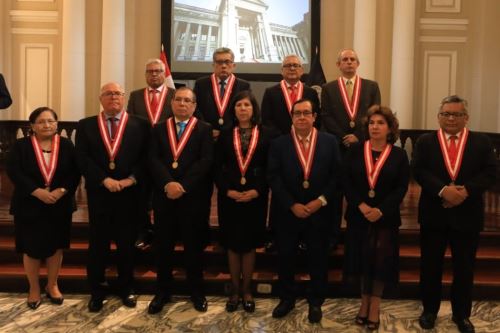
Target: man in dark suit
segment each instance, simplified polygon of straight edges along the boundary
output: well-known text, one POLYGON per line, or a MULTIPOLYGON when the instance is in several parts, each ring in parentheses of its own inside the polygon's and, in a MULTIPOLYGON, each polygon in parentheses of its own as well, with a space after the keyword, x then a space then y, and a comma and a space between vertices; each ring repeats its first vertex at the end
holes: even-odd
POLYGON ((292 110, 292 131, 275 140, 271 145, 268 164, 268 180, 274 196, 278 213, 275 221, 276 245, 278 252, 279 291, 280 302, 272 313, 274 318, 284 317, 294 308, 296 295, 294 278, 295 270, 294 265, 299 234, 303 234, 307 247, 306 252, 311 280, 310 292, 307 297, 309 305, 308 320, 313 323, 319 322, 322 317, 321 305, 324 301, 328 278, 328 234, 333 206, 329 203, 334 195, 339 169, 339 154, 337 141, 333 135, 317 131, 313 126, 316 115, 311 101, 303 99, 294 103, 292 110))
POLYGON ((0 109, 5 109, 9 107, 12 103, 12 100, 9 92, 2 74, 0 74, 0 109))
POLYGON ((319 114, 319 102, 318 93, 312 88, 305 85, 300 80, 304 72, 301 59, 296 55, 287 55, 282 62, 282 70, 281 72, 283 79, 280 83, 270 87, 265 90, 261 105, 262 115, 262 120, 264 125, 272 129, 279 134, 289 134, 292 125, 291 108, 294 102, 303 98, 312 101, 315 107, 314 111, 317 116, 314 126, 320 129, 319 114))
POLYGON ((452 306, 453 320, 457 325, 460 332, 474 332, 474 326, 469 320, 472 302, 473 270, 480 233, 484 222, 484 208, 483 195, 486 190, 495 183, 496 161, 492 145, 488 137, 482 134, 469 131, 466 127, 469 117, 466 100, 454 95, 443 99, 439 109, 438 118, 440 129, 435 132, 423 135, 417 141, 412 162, 415 178, 422 188, 419 204, 419 213, 421 252, 421 269, 420 282, 422 295, 423 311, 419 319, 420 326, 426 330, 434 327, 441 300, 442 275, 444 256, 447 244, 450 244, 452 256, 453 278, 450 297, 452 306))
POLYGON ((184 260, 188 284, 194 308, 199 311, 207 311, 207 303, 203 289, 203 250, 207 243, 208 229, 204 206, 199 204, 206 196, 204 180, 209 172, 213 161, 212 126, 193 116, 196 106, 196 97, 190 88, 183 87, 176 90, 172 102, 173 117, 155 126, 151 143, 149 165, 150 172, 153 177, 153 205, 156 230, 153 245, 157 259, 157 288, 155 296, 149 305, 148 312, 152 314, 160 312, 166 302, 170 300, 172 285, 173 256, 175 241, 180 238, 184 246, 184 260))
MULTIPOLYGON (((294 102, 303 98, 311 100, 315 108, 314 112, 317 116, 313 126, 320 129, 319 112, 319 99, 316 90, 305 85, 300 80, 304 72, 301 59, 296 55, 287 55, 282 62, 282 70, 281 72, 283 79, 280 83, 270 87, 265 90, 261 107, 263 124, 271 129, 275 135, 281 135, 290 133, 292 125, 291 109, 294 102)), ((266 250, 271 252, 274 248, 273 239, 274 238, 273 223, 276 213, 274 201, 272 198, 270 208, 269 227, 270 233, 269 240, 266 244, 266 250)), ((300 247, 304 248, 303 242, 300 242, 300 247)))
POLYGON ((145 148, 149 138, 148 124, 143 120, 127 114, 124 109, 124 91, 118 83, 107 83, 101 87, 100 102, 104 110, 98 115, 80 120, 77 127, 76 142, 77 159, 79 167, 84 177, 87 193, 89 216, 89 259, 87 267, 87 275, 91 290, 91 297, 88 306, 90 312, 101 311, 106 293, 105 282, 105 271, 111 239, 116 243, 118 276, 116 291, 126 307, 136 307, 136 297, 132 294, 134 245, 138 220, 143 213, 141 205, 137 205, 141 192, 140 185, 144 178, 146 157, 145 148))
MULTIPOLYGON (((167 86, 166 81, 165 64, 159 59, 150 59, 146 62, 145 75, 147 87, 133 91, 130 95, 127 108, 128 113, 148 120, 152 127, 157 123, 162 122, 172 115, 171 104, 171 100, 175 90, 167 86)), ((140 228, 139 234, 135 246, 140 249, 144 249, 148 247, 152 239, 152 233, 153 227, 150 220, 150 215, 146 214, 143 220, 143 224, 140 228)), ((147 211, 151 211, 151 188, 148 181, 148 186, 144 187, 145 191, 143 199, 147 211)))
POLYGON ((250 85, 247 81, 237 78, 233 73, 236 66, 234 62, 234 54, 232 50, 226 47, 222 47, 215 50, 213 54, 213 72, 210 76, 201 78, 196 81, 193 91, 197 97, 197 111, 195 116, 211 124, 213 137, 216 139, 222 129, 230 129, 233 125, 233 116, 232 111, 228 110, 229 103, 234 95, 243 90, 250 90, 250 85))
MULTIPOLYGON (((348 147, 355 142, 366 140, 363 130, 362 121, 366 114, 369 107, 375 104, 380 105, 381 101, 380 91, 377 82, 361 78, 357 74, 357 69, 360 63, 357 55, 355 51, 350 49, 344 49, 339 52, 336 64, 341 74, 339 78, 324 85, 321 92, 322 128, 328 132, 335 135, 340 146, 340 151, 343 156, 348 147)), ((332 244, 335 245, 339 241, 340 227, 342 218, 343 196, 341 188, 339 187, 337 197, 333 203, 338 206, 334 220, 332 234, 332 244)))

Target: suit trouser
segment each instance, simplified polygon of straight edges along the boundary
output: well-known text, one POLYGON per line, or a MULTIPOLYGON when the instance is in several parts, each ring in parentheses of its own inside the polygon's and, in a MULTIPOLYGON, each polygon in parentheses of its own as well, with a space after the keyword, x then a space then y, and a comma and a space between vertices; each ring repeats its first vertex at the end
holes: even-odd
POLYGON ((474 264, 479 238, 479 231, 459 231, 448 228, 442 230, 438 230, 421 225, 421 233, 420 237, 421 247, 421 265, 420 282, 424 312, 437 314, 439 310, 441 297, 443 264, 445 252, 448 242, 451 248, 453 272, 453 279, 450 298, 451 302, 453 315, 459 319, 468 318, 471 313, 474 264))
MULTIPOLYGON (((288 227, 281 224, 276 226, 276 243, 278 254, 278 263, 280 295, 280 299, 294 302, 296 297, 295 275, 297 254, 297 246, 301 234, 307 246, 306 254, 308 270, 310 275, 310 284, 307 296, 309 304, 319 306, 323 304, 327 289, 328 279, 328 236, 327 229, 323 226, 318 225, 317 221, 312 222, 310 218, 299 221, 299 227, 288 227)), ((287 222, 280 221, 282 224, 287 222)))
POLYGON ((104 298, 105 294, 102 284, 105 280, 105 271, 108 261, 110 249, 110 242, 114 240, 117 247, 116 255, 117 261, 118 279, 116 289, 120 295, 126 295, 131 291, 133 284, 134 254, 135 256, 134 244, 136 236, 136 215, 132 214, 128 211, 116 208, 115 212, 96 213, 89 210, 89 243, 88 256, 87 275, 91 290, 92 296, 104 298))
POLYGON ((166 206, 159 208, 155 208, 155 233, 153 246, 155 250, 157 269, 157 292, 162 293, 171 294, 172 282, 173 278, 172 273, 174 266, 174 252, 175 244, 178 239, 182 241, 184 248, 184 264, 186 271, 188 285, 192 296, 200 296, 204 294, 203 287, 203 251, 206 244, 206 239, 208 227, 204 218, 205 214, 203 207, 198 207, 193 200, 185 200, 181 198, 176 200, 166 200, 166 206))

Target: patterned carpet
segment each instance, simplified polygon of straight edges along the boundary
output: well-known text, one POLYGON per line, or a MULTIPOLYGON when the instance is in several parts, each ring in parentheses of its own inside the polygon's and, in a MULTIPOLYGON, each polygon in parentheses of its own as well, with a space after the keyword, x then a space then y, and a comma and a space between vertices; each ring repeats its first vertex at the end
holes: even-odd
MULTIPOLYGON (((365 332, 366 330, 353 324, 353 319, 358 310, 359 300, 353 299, 328 299, 323 306, 323 319, 320 324, 310 324, 307 319, 307 303, 301 299, 294 310, 284 319, 273 319, 270 314, 277 303, 276 299, 257 299, 256 313, 248 314, 241 309, 231 314, 226 313, 224 309, 226 299, 221 297, 209 297, 209 310, 205 313, 196 312, 186 297, 175 297, 173 303, 167 304, 162 312, 156 315, 147 315, 147 308, 151 295, 140 296, 137 307, 133 309, 123 307, 119 298, 108 298, 101 313, 89 313, 87 309, 88 295, 67 295, 63 305, 59 306, 50 304, 46 298, 40 307, 35 311, 26 308, 26 294, 10 294, 0 293, 0 332, 6 333, 41 332, 47 333, 76 332, 203 332, 208 333, 231 332, 245 333, 256 332, 290 333, 323 332, 365 332)), ((410 300, 383 300, 381 311, 381 324, 379 332, 424 332, 419 327, 417 319, 421 311, 420 302, 410 300)), ((491 302, 479 301, 474 303, 472 321, 476 328, 476 332, 500 332, 500 302, 491 302)), ((459 332, 452 321, 449 302, 444 301, 442 305, 434 332, 459 332)))

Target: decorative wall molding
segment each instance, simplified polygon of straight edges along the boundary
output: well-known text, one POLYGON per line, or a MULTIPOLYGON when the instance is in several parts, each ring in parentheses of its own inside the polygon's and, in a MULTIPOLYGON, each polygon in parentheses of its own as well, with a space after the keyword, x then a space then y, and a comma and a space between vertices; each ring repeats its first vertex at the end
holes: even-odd
POLYGON ((41 28, 43 29, 35 28, 12 28, 11 30, 12 34, 36 35, 58 35, 59 31, 56 29, 47 29, 41 28))
POLYGON ((436 113, 437 115, 437 107, 442 98, 451 94, 455 93, 457 82, 457 65, 458 51, 454 50, 445 51, 429 50, 424 52, 424 56, 423 60, 424 70, 422 96, 423 116, 422 123, 425 129, 437 128, 436 113))
POLYGON ((44 11, 22 10, 12 10, 8 12, 10 13, 11 21, 16 22, 57 22, 59 15, 57 11, 44 11))
POLYGON ((420 30, 458 30, 462 31, 466 30, 469 23, 469 19, 457 19, 435 18, 421 18, 419 24, 420 22, 420 30))
POLYGON ((17 2, 55 2, 55 0, 17 0, 17 2))
POLYGON ((19 113, 20 119, 27 119, 30 112, 35 108, 41 106, 47 106, 51 107, 52 103, 53 81, 53 70, 54 48, 53 44, 47 43, 22 43, 20 46, 20 91, 21 100, 20 101, 20 109, 19 113))
POLYGON ((459 13, 461 10, 461 0, 426 0, 425 8, 425 12, 434 13, 459 13))
POLYGON ((457 36, 420 36, 419 38, 419 42, 426 42, 445 43, 466 43, 467 41, 467 37, 457 36))

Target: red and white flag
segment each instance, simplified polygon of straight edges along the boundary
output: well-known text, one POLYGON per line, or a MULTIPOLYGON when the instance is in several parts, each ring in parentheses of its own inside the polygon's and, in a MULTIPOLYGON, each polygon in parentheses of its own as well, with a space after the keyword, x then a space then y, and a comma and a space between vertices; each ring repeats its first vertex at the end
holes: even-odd
POLYGON ((160 58, 164 64, 165 66, 165 78, 166 76, 165 82, 166 86, 170 88, 175 89, 175 86, 171 73, 167 60, 163 45, 162 43, 161 47, 161 51, 160 58))

